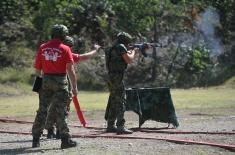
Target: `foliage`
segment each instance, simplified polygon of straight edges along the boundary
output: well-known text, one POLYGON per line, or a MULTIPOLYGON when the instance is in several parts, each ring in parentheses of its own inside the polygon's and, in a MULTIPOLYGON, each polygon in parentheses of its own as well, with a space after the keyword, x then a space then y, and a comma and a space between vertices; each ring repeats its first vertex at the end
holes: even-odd
POLYGON ((96 58, 99 59, 101 58, 97 57, 92 60, 88 60, 87 62, 80 62, 77 66, 77 75, 79 80, 78 81, 78 89, 81 90, 106 90, 107 88, 107 86, 105 80, 105 71, 103 61, 97 60, 96 59, 96 58))
MULTIPOLYGON (((38 6, 37 11, 32 21, 37 29, 40 36, 40 42, 48 40, 50 37, 50 30, 51 26, 58 23, 61 24, 67 25, 66 16, 71 16, 71 13, 66 13, 68 5, 70 4, 68 1, 62 0, 52 0, 54 1, 43 0, 38 3, 38 6)), ((70 3, 72 4, 74 3, 70 3)))
MULTIPOLYGON (((79 53, 83 53, 92 49, 92 45, 95 41, 105 47, 112 44, 118 31, 124 31, 129 32, 139 42, 151 41, 160 42, 168 46, 165 49, 161 48, 151 52, 150 57, 144 60, 142 57, 135 61, 128 71, 129 78, 126 79, 132 86, 145 85, 146 83, 152 86, 163 86, 167 83, 170 86, 182 86, 187 85, 187 87, 198 86, 205 86, 211 81, 218 81, 212 83, 218 83, 234 75, 234 45, 230 46, 234 39, 234 8, 235 0, 229 0, 224 1, 216 0, 201 0, 197 1, 181 0, 174 4, 169 0, 164 1, 158 0, 151 0, 147 1, 141 0, 59 0, 9 0, 1 0, 0 3, 0 63, 0 69, 13 67, 13 69, 18 67, 24 70, 32 65, 35 52, 40 44, 50 39, 50 29, 52 25, 58 23, 66 25, 69 29, 70 35, 74 37, 76 41, 73 51, 79 53), (206 48, 207 45, 199 46, 187 51, 181 50, 177 51, 177 46, 180 39, 186 42, 187 38, 179 37, 183 32, 190 36, 195 36, 194 22, 192 16, 192 8, 195 8, 202 12, 210 6, 214 7, 220 16, 220 25, 216 27, 216 37, 220 37, 227 47, 224 53, 218 56, 218 61, 212 61, 212 57, 210 57, 206 48), (210 78, 205 80, 204 75, 210 78), (223 74, 229 75, 224 78, 223 74)), ((104 64, 101 53, 97 58, 86 63, 78 71, 81 88, 96 89, 105 89, 105 81, 104 64)))
POLYGON ((72 17, 70 21, 71 25, 71 29, 72 33, 74 33, 78 35, 80 34, 84 36, 92 42, 96 42, 100 44, 103 44, 103 42, 106 37, 106 36, 105 32, 108 26, 108 18, 111 13, 112 15, 112 10, 110 4, 105 0, 89 0, 85 1, 81 0, 79 2, 79 6, 75 6, 72 8, 72 17))
POLYGON ((10 67, 12 68, 5 68, 0 70, 0 83, 12 83, 10 82, 15 83, 32 83, 32 79, 30 75, 31 71, 32 72, 30 69, 26 69, 14 68, 10 67))
POLYGON ((0 11, 1 17, 0 15, 1 20, 0 25, 0 33, 1 31, 0 40, 0 56, 1 64, 0 68, 9 66, 13 66, 14 64, 19 65, 29 65, 31 64, 26 64, 26 62, 30 61, 31 57, 27 57, 26 51, 29 55, 33 52, 30 49, 34 43, 33 35, 35 30, 34 27, 30 21, 31 21, 30 14, 33 8, 29 6, 29 2, 25 0, 21 1, 14 0, 10 1, 9 1, 4 0, 0 2, 0 11), (18 56, 22 54, 20 53, 24 54, 22 56, 18 56))
POLYGON ((195 48, 190 50, 189 53, 190 51, 190 57, 185 66, 185 71, 188 72, 193 73, 191 74, 196 73, 200 73, 207 69, 207 68, 211 62, 210 61, 209 53, 210 53, 209 49, 208 49, 204 46, 202 45, 200 45, 195 48))

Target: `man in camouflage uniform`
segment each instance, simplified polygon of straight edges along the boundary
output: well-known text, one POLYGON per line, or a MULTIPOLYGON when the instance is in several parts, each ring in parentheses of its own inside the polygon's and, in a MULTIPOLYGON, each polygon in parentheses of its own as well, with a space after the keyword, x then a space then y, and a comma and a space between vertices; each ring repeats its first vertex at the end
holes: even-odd
MULTIPOLYGON (((45 128, 49 130, 48 131, 47 138, 52 139, 50 138, 55 138, 60 139, 60 133, 58 129, 57 124, 56 127, 57 127, 56 134, 54 132, 54 125, 56 122, 55 118, 57 117, 55 111, 54 107, 49 107, 48 112, 47 120, 46 123, 45 128)), ((72 58, 73 56, 74 63, 77 63, 81 61, 85 61, 95 56, 98 51, 100 48, 100 46, 96 44, 94 46, 94 50, 91 51, 83 54, 80 54, 72 53, 72 58)), ((69 82, 69 98, 66 109, 65 110, 65 116, 69 116, 68 115, 70 108, 70 104, 72 100, 71 86, 69 82)), ((71 49, 74 45, 74 39, 72 37, 68 36, 67 35, 64 41, 64 44, 70 47, 71 49)))
POLYGON ((127 129, 124 127, 125 121, 124 117, 125 107, 125 100, 124 98, 125 94, 125 90, 123 80, 124 73, 126 69, 128 64, 132 62, 136 53, 140 49, 136 48, 132 49, 133 50, 128 50, 128 44, 131 42, 132 38, 129 34, 124 32, 120 32, 117 36, 117 43, 115 43, 108 51, 107 49, 105 53, 106 59, 106 65, 108 72, 108 83, 110 94, 106 110, 105 118, 107 122, 107 132, 115 132, 118 134, 131 134, 132 132, 133 131, 127 129), (115 120, 116 122, 117 129, 115 126, 115 120))
POLYGON ((51 35, 53 39, 46 43, 41 45, 38 51, 34 64, 36 75, 43 78, 42 83, 42 87, 39 94, 39 107, 32 129, 33 140, 32 147, 40 147, 40 137, 43 131, 47 115, 47 111, 49 106, 53 107, 55 110, 57 115, 56 120, 57 125, 61 133, 61 149, 77 146, 76 142, 71 140, 69 132, 69 129, 65 120, 65 116, 64 109, 65 109, 69 99, 68 85, 67 72, 71 83, 72 91, 73 95, 77 95, 76 75, 74 71, 72 52, 68 46, 62 43, 68 33, 68 30, 66 26, 57 24, 52 27, 51 35))
MULTIPOLYGON (((45 129, 46 128, 48 132, 47 137, 48 139, 57 138, 55 139, 60 139, 60 133, 58 129, 58 127, 56 123, 56 112, 53 106, 48 108, 48 113, 45 125, 45 129), (56 126, 56 135, 54 132, 56 126)), ((72 100, 72 92, 70 82, 68 82, 69 97, 67 105, 65 109, 64 110, 65 115, 65 119, 67 118, 70 110, 70 104, 72 100)), ((64 40, 64 44, 70 47, 71 49, 74 45, 74 39, 72 37, 68 36, 66 36, 64 40)), ((81 59, 77 57, 73 57, 74 61, 75 64, 77 62, 81 59)), ((40 96, 40 91, 39 94, 40 96)))

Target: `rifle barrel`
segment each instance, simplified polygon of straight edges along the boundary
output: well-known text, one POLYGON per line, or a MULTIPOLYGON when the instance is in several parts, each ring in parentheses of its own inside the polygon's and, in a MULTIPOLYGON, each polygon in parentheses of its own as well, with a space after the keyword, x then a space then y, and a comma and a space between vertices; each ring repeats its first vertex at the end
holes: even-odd
POLYGON ((133 47, 140 46, 142 46, 146 44, 147 45, 149 45, 153 47, 166 47, 160 43, 136 43, 136 45, 135 43, 133 47))
POLYGON ((162 47, 164 46, 160 43, 150 43, 149 42, 150 46, 155 47, 162 47))

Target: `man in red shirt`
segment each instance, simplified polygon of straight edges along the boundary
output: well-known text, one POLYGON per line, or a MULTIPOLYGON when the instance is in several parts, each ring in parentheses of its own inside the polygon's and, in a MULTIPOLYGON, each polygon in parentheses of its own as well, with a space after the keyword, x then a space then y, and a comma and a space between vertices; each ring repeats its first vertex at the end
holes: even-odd
POLYGON ((76 76, 73 65, 74 61, 70 47, 62 43, 68 33, 68 30, 66 26, 57 24, 53 26, 51 31, 52 39, 46 43, 41 45, 39 49, 36 57, 34 66, 36 75, 43 78, 42 83, 42 87, 39 94, 39 107, 32 129, 33 140, 32 147, 40 147, 40 137, 43 131, 47 115, 48 107, 53 107, 57 115, 56 120, 57 125, 59 129, 61 138, 61 148, 63 149, 77 146, 76 142, 71 140, 69 132, 69 129, 65 120, 65 116, 64 111, 68 102, 69 98, 68 84, 67 75, 68 74, 71 84, 72 91, 73 95, 77 95, 77 89, 76 76))
MULTIPOLYGON (((45 127, 48 131, 47 138, 52 139, 50 138, 55 138, 59 139, 60 137, 59 131, 57 126, 56 124, 57 130, 56 135, 54 132, 54 124, 56 123, 55 118, 57 117, 55 111, 54 107, 50 107, 48 110, 48 114, 46 123, 45 127)), ((96 44, 94 46, 94 50, 91 51, 87 53, 81 54, 72 53, 72 55, 74 63, 78 63, 78 62, 87 60, 91 58, 97 53, 100 48, 100 46, 96 44)), ((74 45, 74 39, 72 37, 68 36, 67 35, 64 41, 64 44, 68 45, 71 49, 74 45)), ((67 108, 65 110, 65 114, 67 117, 70 108, 70 104, 72 100, 72 95, 70 92, 70 98, 67 104, 67 108)), ((69 90, 71 90, 70 88, 69 90)))

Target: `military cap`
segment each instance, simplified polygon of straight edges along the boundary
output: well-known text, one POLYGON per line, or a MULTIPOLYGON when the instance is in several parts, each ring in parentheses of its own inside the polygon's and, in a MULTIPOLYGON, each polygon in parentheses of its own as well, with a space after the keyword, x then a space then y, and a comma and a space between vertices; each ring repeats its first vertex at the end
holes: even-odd
POLYGON ((68 28, 64 25, 60 24, 56 24, 55 26, 54 24, 51 30, 51 34, 52 38, 56 38, 64 40, 66 36, 67 36, 69 32, 68 33, 68 28))

